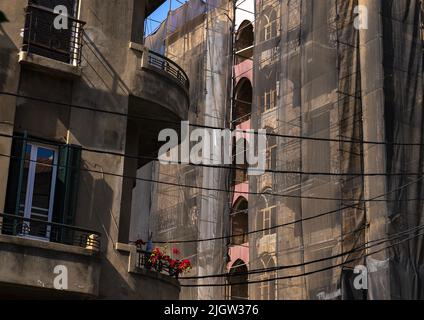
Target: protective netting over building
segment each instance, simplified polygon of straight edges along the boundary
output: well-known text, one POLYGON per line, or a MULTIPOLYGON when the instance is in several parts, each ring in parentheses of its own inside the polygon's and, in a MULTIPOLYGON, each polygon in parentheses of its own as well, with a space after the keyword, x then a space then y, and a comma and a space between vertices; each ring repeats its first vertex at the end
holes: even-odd
MULTIPOLYGON (((231 45, 232 41, 231 2, 223 0, 211 1, 190 1, 168 14, 168 17, 155 33, 146 39, 146 45, 153 50, 162 53, 174 61, 185 70, 190 80, 190 102, 189 119, 190 123, 216 127, 228 127, 229 103, 230 99, 229 92, 231 81, 231 45)), ((159 180, 206 189, 161 185, 156 185, 153 191, 151 227, 155 240, 167 241, 176 239, 183 240, 218 237, 228 233, 228 225, 229 195, 224 192, 205 190, 209 189, 229 189, 229 170, 187 165, 157 165, 155 169, 159 180)), ((226 239, 208 242, 190 243, 178 246, 182 256, 189 258, 194 266, 189 276, 216 274, 225 272, 226 248, 226 239)), ((183 289, 181 298, 192 299, 217 299, 223 297, 224 287, 204 287, 202 288, 183 289)), ((225 283, 223 279, 216 279, 214 283, 225 283)), ((209 279, 203 281, 208 284, 209 279)))
POLYGON ((281 197, 263 195, 250 198, 249 208, 250 226, 257 229, 299 221, 290 225, 254 235, 250 240, 250 269, 289 265, 300 266, 251 277, 249 279, 284 278, 250 286, 250 298, 309 299, 363 298, 366 293, 353 288, 353 267, 360 265, 368 266, 368 298, 422 298, 423 269, 420 261, 422 236, 400 244, 399 232, 420 226, 423 216, 421 195, 421 176, 407 173, 422 173, 422 146, 395 146, 390 143, 422 143, 422 66, 421 1, 375 1, 336 0, 320 1, 292 0, 288 1, 256 1, 256 9, 254 71, 254 107, 253 124, 274 133, 321 139, 305 139, 269 138, 267 153, 269 169, 292 171, 297 173, 266 174, 258 179, 251 179, 250 189, 257 192, 270 192, 288 195, 281 197), (386 142, 382 145, 353 143, 352 140, 386 142), (390 176, 368 176, 367 173, 404 173, 390 176), (379 247, 374 240, 391 239, 379 247), (371 254, 392 245, 393 247, 371 254))
MULTIPOLYGON (((249 263, 239 275, 256 269, 275 268, 270 271, 249 274, 249 299, 347 299, 424 298, 423 241, 423 128, 423 67, 422 0, 256 0, 254 17, 253 89, 250 122, 253 129, 267 129, 266 164, 268 172, 258 177, 249 176, 248 229, 249 263), (365 264, 368 274, 368 290, 354 289, 354 267, 365 264)), ((146 46, 163 53, 183 67, 190 79, 190 122, 228 128, 231 115, 245 113, 230 109, 233 84, 231 79, 232 48, 232 3, 227 1, 196 1, 192 0, 170 14, 155 34, 146 39, 146 46)), ((229 215, 233 194, 196 188, 157 185, 153 193, 151 226, 156 240, 183 240, 226 236, 230 234, 229 215)), ((158 180, 204 188, 231 189, 234 176, 229 170, 190 166, 156 166, 158 180)), ((228 240, 220 240, 180 244, 183 254, 194 261, 195 267, 190 277, 225 273, 228 240)), ((223 298, 224 287, 200 287, 184 289, 182 298, 223 298)), ((185 284, 225 284, 225 278, 207 278, 194 281, 181 280, 185 284)))
POLYGON ((358 59, 359 33, 353 26, 355 1, 309 1, 294 0, 290 1, 257 1, 256 37, 254 60, 254 107, 253 121, 255 129, 264 128, 269 132, 283 135, 330 139, 326 140, 294 139, 268 136, 267 155, 267 169, 289 171, 294 173, 267 173, 257 179, 251 179, 251 189, 256 192, 285 194, 287 198, 265 195, 251 197, 249 208, 250 225, 258 229, 304 220, 293 224, 253 235, 250 240, 250 264, 252 269, 267 268, 283 265, 302 265, 298 267, 250 277, 254 280, 298 275, 320 269, 328 270, 306 276, 266 282, 250 286, 251 297, 262 299, 314 299, 340 296, 340 283, 342 268, 328 268, 352 257, 347 256, 311 264, 305 262, 331 257, 364 243, 364 231, 365 219, 363 203, 342 210, 363 199, 363 177, 353 176, 332 176, 328 173, 362 173, 362 150, 360 144, 344 144, 341 140, 362 140, 360 83, 358 59), (348 199, 339 202, 333 199, 348 199), (316 198, 331 198, 326 200, 316 198))

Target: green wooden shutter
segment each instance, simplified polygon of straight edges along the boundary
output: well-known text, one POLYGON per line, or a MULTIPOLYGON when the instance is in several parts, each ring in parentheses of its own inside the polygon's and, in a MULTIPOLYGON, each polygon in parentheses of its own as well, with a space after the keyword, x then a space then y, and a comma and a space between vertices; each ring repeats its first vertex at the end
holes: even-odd
MULTIPOLYGON (((8 182, 6 194, 5 207, 5 213, 13 215, 19 215, 19 206, 22 189, 27 187, 22 185, 24 164, 24 157, 26 145, 26 141, 25 138, 17 138, 12 141, 11 156, 9 166, 8 182)), ((18 222, 16 219, 10 218, 3 218, 3 233, 8 234, 16 234, 16 226, 18 222)))
MULTIPOLYGON (((75 213, 77 203, 77 196, 78 192, 79 176, 81 157, 81 148, 73 145, 65 145, 59 147, 58 158, 58 164, 54 200, 53 222, 68 225, 74 225, 75 213)), ((52 241, 69 242, 72 240, 72 235, 69 230, 65 232, 65 229, 61 229, 56 232, 52 233, 52 241)))

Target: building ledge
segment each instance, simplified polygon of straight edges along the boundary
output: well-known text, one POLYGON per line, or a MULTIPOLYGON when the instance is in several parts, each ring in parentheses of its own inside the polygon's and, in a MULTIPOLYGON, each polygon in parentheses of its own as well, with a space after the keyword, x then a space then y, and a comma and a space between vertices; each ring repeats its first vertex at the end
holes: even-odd
POLYGON ((178 280, 173 277, 166 275, 162 273, 145 269, 141 268, 137 268, 131 273, 133 274, 143 276, 159 281, 164 282, 175 287, 180 291, 180 284, 178 280))
POLYGON ((178 280, 173 277, 159 272, 137 267, 137 262, 138 258, 137 247, 133 245, 121 243, 115 243, 115 250, 123 254, 129 254, 128 261, 128 273, 135 275, 148 277, 154 280, 161 281, 166 283, 175 287, 180 291, 180 284, 178 280))
POLYGON ((37 71, 51 74, 57 77, 64 78, 77 78, 81 76, 82 72, 82 67, 77 66, 52 59, 38 55, 29 53, 25 51, 20 51, 18 56, 18 60, 20 64, 25 66, 33 70, 37 71))
POLYGON ((52 242, 45 241, 28 238, 15 236, 7 235, 0 234, 0 244, 8 244, 30 248, 38 249, 42 249, 64 253, 74 254, 88 256, 98 256, 98 251, 96 250, 88 249, 81 247, 52 242))
POLYGON ((77 298, 97 297, 99 290, 99 282, 101 269, 100 264, 100 259, 98 252, 84 248, 38 240, 6 235, 0 235, 0 296, 7 295, 7 287, 25 294, 31 291, 37 292, 37 297, 54 296, 58 298, 70 296, 77 298), (67 280, 67 287, 62 290, 58 290, 55 286, 55 280, 58 275, 56 268, 59 266, 67 280))

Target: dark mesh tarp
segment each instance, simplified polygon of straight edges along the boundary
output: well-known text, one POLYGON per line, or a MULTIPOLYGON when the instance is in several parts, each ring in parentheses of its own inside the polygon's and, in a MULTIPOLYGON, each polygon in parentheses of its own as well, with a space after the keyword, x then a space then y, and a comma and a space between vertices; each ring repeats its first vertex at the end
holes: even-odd
MULTIPOLYGON (((190 123, 218 127, 228 127, 229 107, 229 91, 231 80, 231 13, 231 2, 220 0, 210 1, 192 0, 171 12, 156 32, 145 40, 146 45, 151 49, 167 56, 184 69, 190 80, 190 102, 189 119, 190 123)), ((156 240, 163 241, 220 237, 224 234, 228 234, 229 204, 229 197, 227 193, 157 184, 152 192, 151 229, 156 240)), ((156 178, 162 181, 204 188, 229 190, 230 171, 204 167, 196 167, 188 165, 156 165, 156 178)), ((209 242, 191 243, 180 245, 181 255, 190 259, 194 267, 189 276, 200 276, 225 272, 227 249, 227 239, 209 242)), ((181 299, 219 299, 224 297, 225 286, 217 287, 182 288, 181 299)), ((225 278, 191 281, 184 280, 184 284, 211 283, 225 284, 225 278)))
MULTIPOLYGON (((423 224, 423 184, 420 176, 407 173, 420 173, 423 169, 423 151, 421 146, 400 146, 392 143, 423 143, 422 22, 421 0, 256 0, 255 5, 255 34, 252 127, 279 134, 329 139, 325 141, 276 137, 268 140, 267 153, 269 169, 300 171, 304 173, 271 173, 249 178, 249 190, 263 195, 249 195, 249 231, 256 230, 303 219, 303 221, 249 236, 250 260, 247 270, 297 264, 302 266, 249 276, 250 281, 261 280, 265 282, 249 285, 249 297, 255 299, 357 299, 424 298, 422 239, 418 230, 407 235, 416 237, 399 243, 398 233, 423 224), (357 292, 353 285, 354 269, 358 264, 368 267, 368 290, 357 292), (368 28, 359 31, 355 26, 357 5, 368 10, 368 28), (315 263, 307 262, 347 252, 356 249, 353 253, 315 263), (387 173, 405 173, 401 176, 367 176, 360 173, 387 173), (380 239, 386 239, 383 245, 371 247, 365 245, 380 239), (384 144, 352 143, 352 141, 378 141, 384 144), (313 172, 356 175, 320 175, 313 172), (276 280, 271 278, 288 276, 292 278, 276 280), (267 195, 271 193, 283 194, 287 197, 267 195)), ((205 2, 192 0, 169 15, 168 19, 145 43, 153 49, 165 54, 183 67, 190 76, 190 122, 225 127, 228 123, 229 109, 231 24, 224 14, 232 15, 227 1, 205 2), (225 6, 228 11, 212 8, 225 6)), ((228 207, 232 194, 157 185, 152 201, 152 227, 157 239, 166 240, 228 235, 228 207)), ((225 170, 184 166, 164 167, 156 167, 158 179, 177 183, 228 188, 231 175, 225 170)), ((182 250, 195 261, 194 275, 222 273, 226 262, 227 241, 183 245, 182 250)), ((183 291, 183 298, 224 298, 221 288, 197 288, 183 291)), ((224 283, 223 279, 200 279, 197 283, 224 283)))

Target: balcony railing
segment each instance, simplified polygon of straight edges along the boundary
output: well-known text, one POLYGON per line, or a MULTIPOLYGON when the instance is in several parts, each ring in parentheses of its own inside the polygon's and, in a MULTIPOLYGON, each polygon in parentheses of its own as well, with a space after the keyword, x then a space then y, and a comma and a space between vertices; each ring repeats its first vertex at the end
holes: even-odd
POLYGON ((81 247, 97 251, 100 250, 100 233, 93 231, 72 226, 35 219, 25 218, 21 216, 6 214, 0 214, 0 233, 6 235, 16 236, 25 238, 42 240, 52 242, 81 247))
POLYGON ((28 5, 26 9, 26 17, 22 50, 23 51, 46 57, 76 66, 81 65, 82 49, 83 44, 82 42, 85 22, 76 19, 68 16, 62 18, 67 20, 67 29, 59 29, 55 27, 55 19, 60 16, 49 9, 44 7, 33 5, 28 5))
POLYGON ((149 261, 152 253, 141 250, 137 250, 137 257, 138 255, 136 266, 139 269, 145 269, 154 271, 166 274, 170 276, 174 277, 178 279, 178 272, 171 268, 169 266, 166 262, 160 261, 157 263, 153 265, 149 261))
POLYGON ((189 79, 184 70, 171 60, 159 54, 149 50, 148 53, 148 64, 165 72, 178 81, 185 89, 189 90, 189 79))

